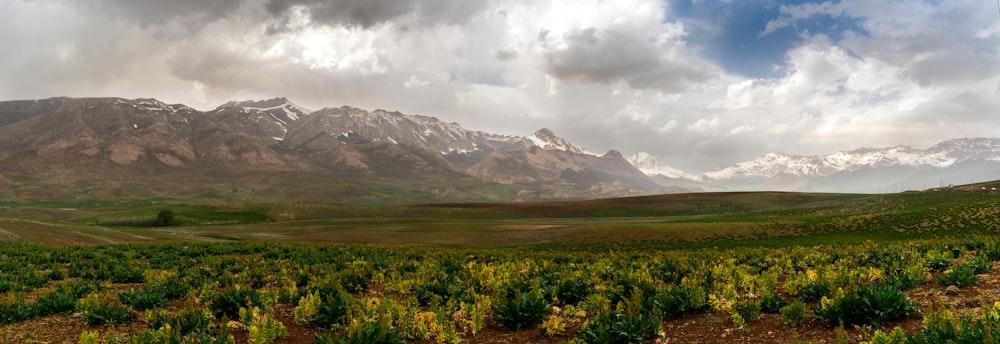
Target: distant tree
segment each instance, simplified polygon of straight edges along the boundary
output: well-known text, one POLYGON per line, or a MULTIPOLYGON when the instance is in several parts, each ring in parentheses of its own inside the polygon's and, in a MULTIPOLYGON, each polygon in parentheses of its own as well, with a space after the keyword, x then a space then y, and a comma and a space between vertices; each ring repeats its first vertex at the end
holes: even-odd
POLYGON ((168 226, 174 224, 175 220, 175 214, 170 210, 162 210, 157 214, 158 223, 162 224, 162 226, 168 226))

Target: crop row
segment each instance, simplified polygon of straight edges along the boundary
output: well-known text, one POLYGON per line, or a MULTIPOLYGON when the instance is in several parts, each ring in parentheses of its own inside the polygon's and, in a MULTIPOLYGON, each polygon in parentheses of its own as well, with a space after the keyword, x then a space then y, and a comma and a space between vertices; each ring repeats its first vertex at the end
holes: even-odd
MULTIPOLYGON (((318 343, 367 342, 401 342, 409 339, 456 343, 492 328, 502 332, 537 328, 541 336, 555 336, 586 343, 632 342, 672 336, 661 331, 661 322, 688 314, 709 312, 727 314, 734 329, 756 321, 761 313, 782 314, 788 326, 796 326, 809 315, 831 325, 884 325, 913 312, 918 307, 902 291, 933 281, 943 286, 972 284, 1000 258, 1000 247, 992 236, 971 239, 897 244, 873 243, 809 247, 790 247, 780 250, 758 248, 642 251, 628 250, 603 252, 518 248, 477 250, 368 247, 262 243, 124 245, 88 247, 44 247, 16 244, 0 245, 0 323, 21 322, 55 314, 79 313, 85 323, 96 325, 133 322, 139 317, 149 326, 128 336, 140 342, 171 343, 199 338, 228 343, 231 331, 244 332, 253 343, 267 343, 286 334, 286 326, 278 318, 277 309, 294 310, 294 321, 316 330, 318 343)), ((96 343, 103 335, 85 331, 80 339, 96 343)))

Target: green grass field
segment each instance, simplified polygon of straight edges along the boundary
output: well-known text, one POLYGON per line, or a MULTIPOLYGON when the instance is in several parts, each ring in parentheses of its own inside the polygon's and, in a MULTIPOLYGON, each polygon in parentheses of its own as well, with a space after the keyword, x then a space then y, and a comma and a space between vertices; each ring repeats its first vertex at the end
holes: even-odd
POLYGON ((959 236, 971 233, 991 233, 1000 228, 1000 196, 997 192, 946 190, 878 195, 765 192, 697 193, 561 202, 477 203, 436 203, 393 205, 369 205, 310 203, 187 202, 160 199, 123 201, 111 200, 0 203, 0 240, 56 245, 122 243, 161 241, 258 241, 356 243, 377 245, 450 246, 484 247, 541 244, 604 245, 610 243, 630 243, 668 247, 699 246, 708 243, 751 241, 764 243, 769 239, 800 241, 810 237, 842 240, 844 236, 861 239, 881 239, 936 236, 959 236), (153 226, 160 210, 169 210, 176 215, 176 226, 153 226))

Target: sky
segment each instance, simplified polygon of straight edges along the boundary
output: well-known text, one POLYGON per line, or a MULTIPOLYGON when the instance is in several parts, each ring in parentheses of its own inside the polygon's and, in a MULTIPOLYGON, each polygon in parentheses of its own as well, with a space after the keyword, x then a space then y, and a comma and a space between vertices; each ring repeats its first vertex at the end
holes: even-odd
POLYGON ((950 138, 999 136, 1000 113, 1000 4, 990 0, 919 1, 631 0, 171 0, 0 0, 0 100, 37 99, 55 96, 149 98, 209 110, 227 101, 285 97, 307 108, 350 106, 432 116, 476 130, 525 136, 543 127, 591 151, 650 152, 671 166, 696 174, 772 152, 801 155, 825 155, 848 149, 902 145, 924 148, 950 138))

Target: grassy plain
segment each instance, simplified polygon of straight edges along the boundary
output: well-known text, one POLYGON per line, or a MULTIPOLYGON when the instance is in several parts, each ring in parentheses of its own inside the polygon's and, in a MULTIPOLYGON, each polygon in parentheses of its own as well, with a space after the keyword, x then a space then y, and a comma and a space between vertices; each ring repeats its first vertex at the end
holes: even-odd
POLYGON ((128 201, 107 200, 16 203, 0 202, 0 240, 52 245, 134 243, 165 241, 248 241, 327 242, 419 246, 459 246, 478 247, 544 244, 549 245, 631 245, 682 248, 686 246, 768 244, 770 238, 784 238, 777 243, 881 239, 886 240, 987 233, 1000 228, 1000 193, 982 190, 946 189, 947 190, 878 195, 763 192, 702 193, 559 202, 411 204, 399 205, 355 205, 312 203, 188 203, 159 199, 128 201), (160 210, 170 210, 176 215, 177 225, 164 227, 133 225, 154 220, 160 210))

